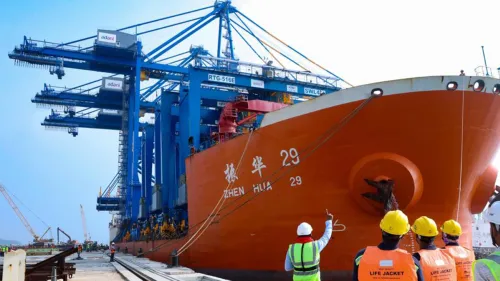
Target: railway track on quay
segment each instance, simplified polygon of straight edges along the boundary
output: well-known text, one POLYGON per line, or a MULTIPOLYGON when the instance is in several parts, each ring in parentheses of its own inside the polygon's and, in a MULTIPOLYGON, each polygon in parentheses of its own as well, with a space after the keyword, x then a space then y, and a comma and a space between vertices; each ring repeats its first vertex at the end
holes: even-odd
POLYGON ((176 281, 183 280, 168 275, 164 273, 159 271, 134 262, 132 261, 117 257, 113 258, 116 263, 114 265, 118 272, 129 281, 176 281))
POLYGON ((195 281, 199 280, 210 281, 230 281, 228 280, 219 278, 198 273, 195 272, 189 268, 179 267, 172 268, 168 267, 164 264, 150 261, 147 259, 138 258, 130 256, 115 255, 113 265, 117 271, 125 280, 132 281, 195 281))

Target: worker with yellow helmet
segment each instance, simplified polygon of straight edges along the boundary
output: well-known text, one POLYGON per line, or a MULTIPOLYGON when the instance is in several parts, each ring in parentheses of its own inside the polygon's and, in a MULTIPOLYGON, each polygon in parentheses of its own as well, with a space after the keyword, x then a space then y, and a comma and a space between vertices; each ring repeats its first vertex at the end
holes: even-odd
POLYGON ((464 247, 459 245, 458 240, 462 232, 461 226, 457 221, 453 220, 448 220, 441 226, 442 236, 445 246, 442 250, 452 257, 455 261, 457 274, 457 281, 473 281, 472 268, 472 264, 475 260, 475 255, 473 251, 464 247))
POLYGON ((400 280, 423 281, 424 277, 418 261, 411 254, 404 250, 398 248, 400 242, 403 236, 407 234, 410 229, 407 216, 401 211, 398 210, 394 211, 389 211, 380 222, 380 227, 382 231, 382 242, 377 246, 370 246, 358 252, 354 260, 353 280, 365 281, 372 280, 382 281, 383 280, 400 280))
POLYGON ((455 260, 445 252, 437 248, 434 244, 435 238, 439 234, 437 226, 434 220, 425 216, 423 216, 415 220, 411 230, 415 233, 417 241, 420 247, 419 251, 412 255, 418 260, 419 260, 424 274, 425 280, 456 281, 457 277, 455 260))

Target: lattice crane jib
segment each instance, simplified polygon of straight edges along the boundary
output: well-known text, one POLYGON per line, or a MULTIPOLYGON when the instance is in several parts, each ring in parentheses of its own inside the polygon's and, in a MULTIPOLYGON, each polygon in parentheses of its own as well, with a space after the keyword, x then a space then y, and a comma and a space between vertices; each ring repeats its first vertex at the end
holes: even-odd
POLYGON ((83 207, 80 203, 80 207, 82 223, 84 235, 84 240, 85 242, 89 241, 87 229, 86 219, 83 207))
POLYGON ((11 207, 14 211, 25 227, 30 233, 33 237, 34 241, 38 241, 39 237, 26 219, 19 209, 10 196, 5 188, 1 183, 0 185, 0 191, 3 195, 11 207))

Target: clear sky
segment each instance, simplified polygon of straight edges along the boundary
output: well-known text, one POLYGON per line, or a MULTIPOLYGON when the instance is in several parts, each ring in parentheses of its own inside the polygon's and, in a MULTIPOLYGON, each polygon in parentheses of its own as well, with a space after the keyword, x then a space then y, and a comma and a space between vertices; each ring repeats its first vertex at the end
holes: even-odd
MULTIPOLYGON (((50 113, 48 109, 38 109, 30 100, 46 83, 58 86, 75 86, 103 76, 103 74, 66 69, 66 76, 60 81, 46 70, 16 66, 6 55, 21 43, 24 35, 37 39, 55 42, 65 42, 95 34, 98 28, 112 29, 214 4, 214 0, 164 1, 133 1, 129 0, 85 1, 80 0, 70 1, 21 1, 5 0, 0 5, 0 82, 2 86, 0 109, 0 181, 42 219, 55 229, 60 226, 75 239, 84 240, 79 205, 84 205, 88 229, 93 239, 104 242, 108 240, 107 224, 110 218, 109 214, 95 211, 96 199, 100 186, 105 187, 117 171, 118 147, 118 132, 82 129, 75 139, 65 132, 45 130, 39 123, 50 113)), ((500 63, 500 40, 497 35, 500 1, 421 1, 409 3, 404 1, 256 0, 235 0, 232 4, 281 39, 354 85, 413 76, 456 74, 463 68, 467 74, 473 74, 475 67, 483 64, 481 45, 485 45, 489 66, 496 70, 500 63)), ((29 241, 31 237, 4 199, 0 197, 0 238, 29 241)), ((186 51, 190 44, 201 44, 215 54, 215 25, 179 46, 179 52, 186 51)), ((176 29, 158 33, 153 36, 141 36, 147 52, 173 35, 176 29)), ((44 225, 22 205, 17 204, 39 235, 45 230, 44 225)), ((244 61, 255 61, 239 39, 235 43, 237 56, 244 61)))

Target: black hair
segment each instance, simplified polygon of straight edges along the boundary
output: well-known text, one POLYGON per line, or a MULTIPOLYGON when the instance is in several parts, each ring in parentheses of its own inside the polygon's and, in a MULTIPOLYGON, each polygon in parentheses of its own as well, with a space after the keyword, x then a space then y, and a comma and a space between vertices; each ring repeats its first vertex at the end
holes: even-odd
MULTIPOLYGON (((500 231, 500 225, 494 224, 495 223, 490 223, 491 227, 495 229, 496 230, 496 234, 499 235, 500 231)), ((491 235, 492 243, 495 247, 499 247, 500 245, 497 244, 496 241, 495 237, 493 233, 493 231, 491 231, 491 235)))
POLYGON ((428 244, 432 244, 434 242, 435 238, 435 236, 433 237, 423 236, 419 235, 419 239, 423 242, 428 244))
POLYGON ((451 240, 455 241, 459 239, 459 236, 454 236, 447 234, 446 233, 446 238, 449 240, 451 240))
POLYGON ((384 242, 393 242, 391 243, 398 242, 400 239, 401 241, 402 236, 400 235, 395 235, 388 233, 384 231, 382 231, 382 238, 384 242))

